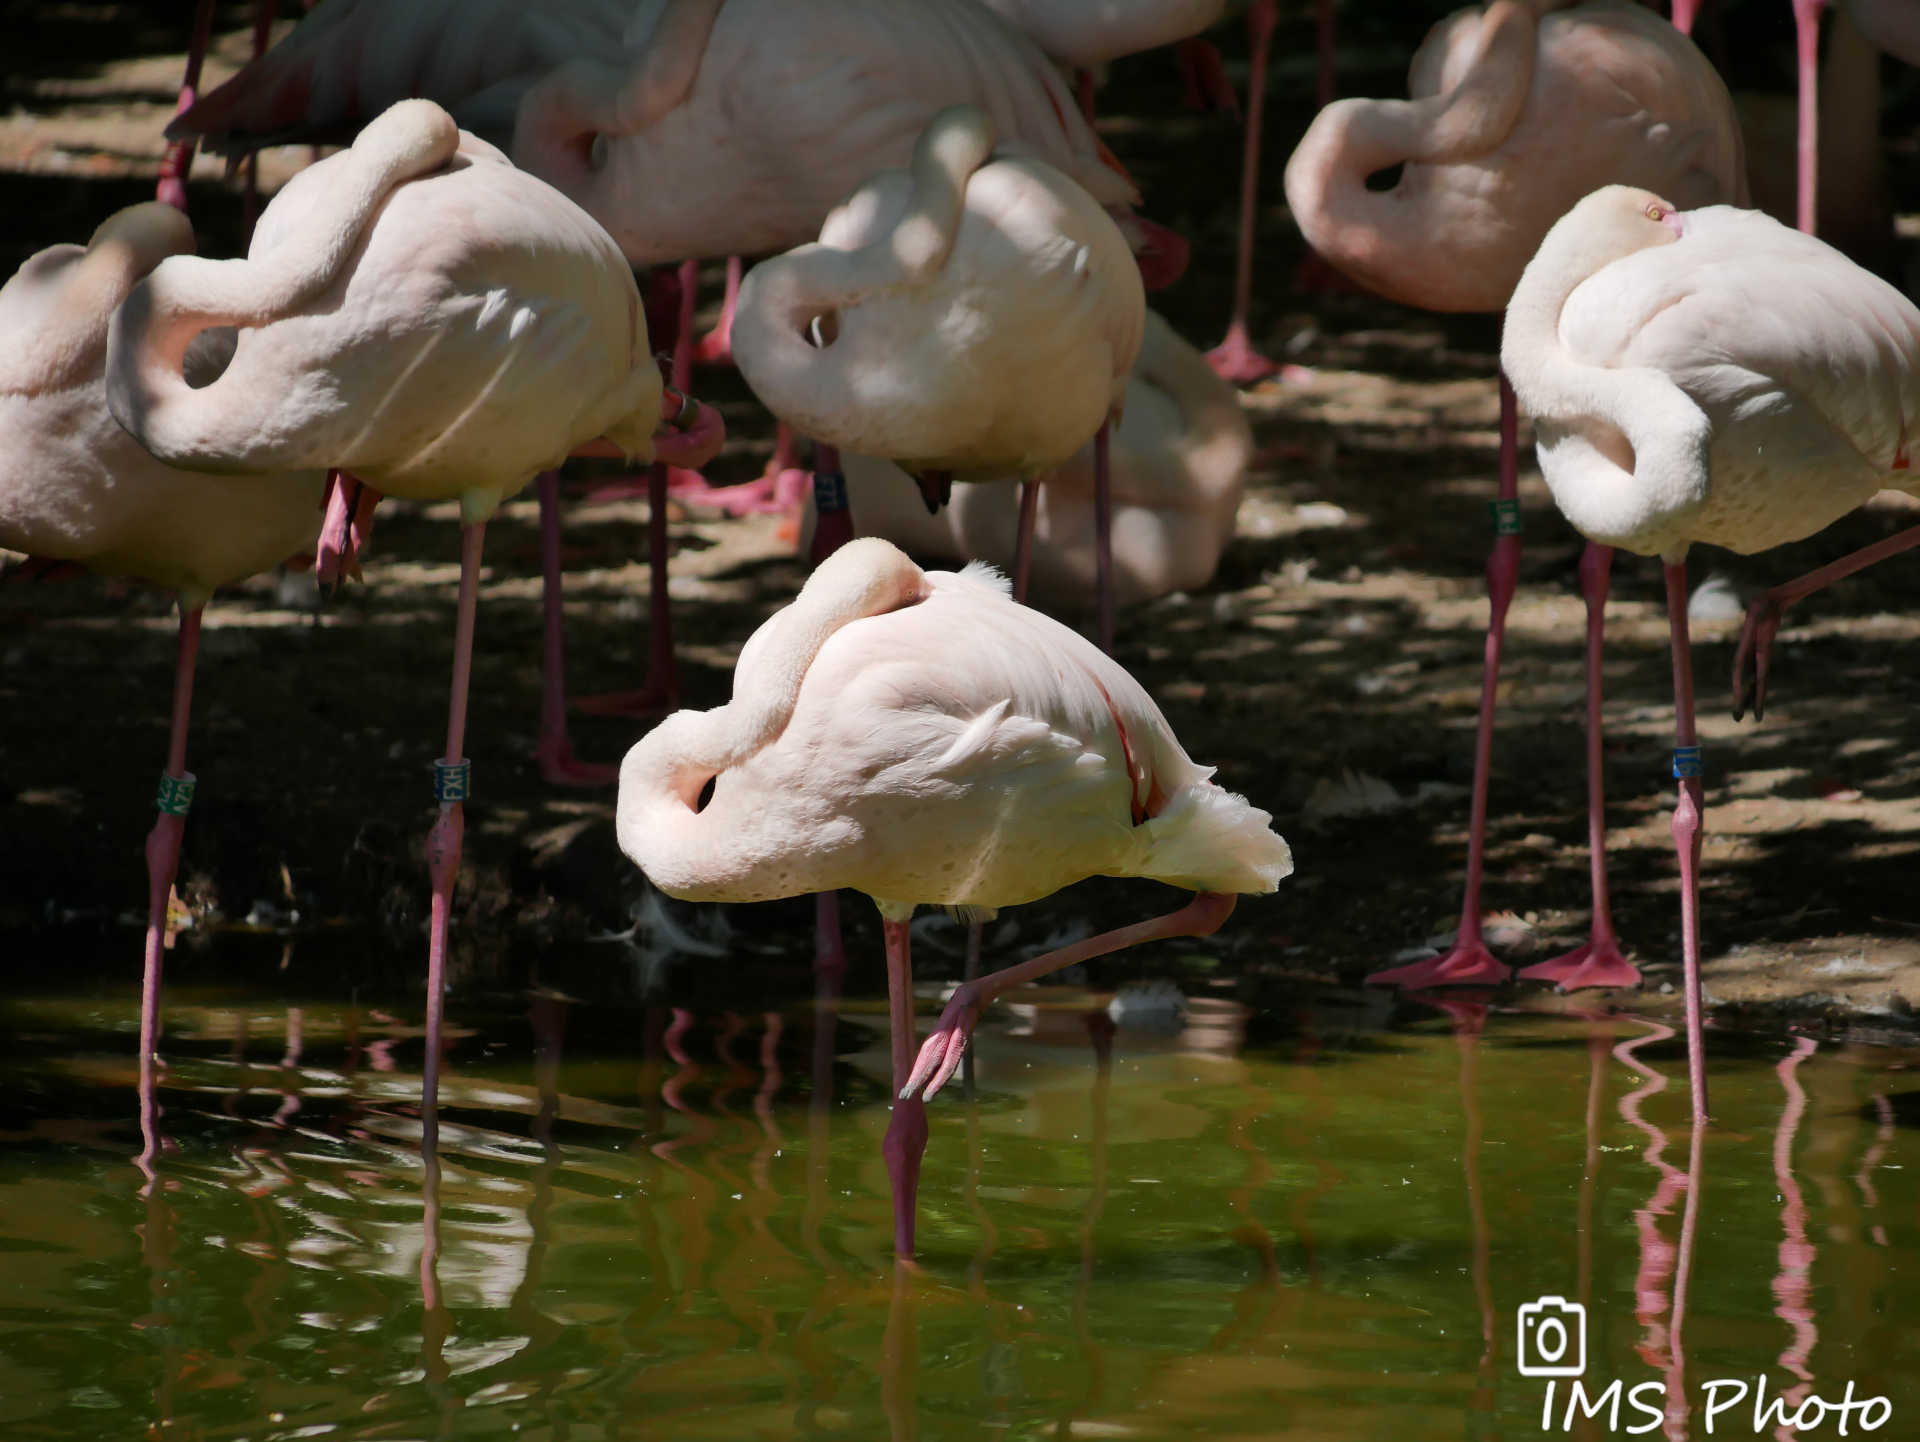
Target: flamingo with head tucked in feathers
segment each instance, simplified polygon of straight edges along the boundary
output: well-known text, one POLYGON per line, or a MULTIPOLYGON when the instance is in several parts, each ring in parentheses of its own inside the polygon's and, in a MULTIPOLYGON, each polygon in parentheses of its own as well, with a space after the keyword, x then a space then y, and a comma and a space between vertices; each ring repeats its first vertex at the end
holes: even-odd
MULTIPOLYGON (((929 512, 946 503, 952 479, 1020 474, 1031 482, 1071 457, 1121 409, 1146 317, 1142 284, 1120 232, 1083 188, 1042 161, 996 151, 996 130, 985 111, 962 105, 937 114, 915 146, 911 168, 880 170, 829 216, 819 241, 758 265, 746 278, 735 319, 734 348, 743 375, 769 409, 795 429, 837 448, 896 460, 918 475, 929 512)), ((1103 641, 1110 646, 1112 607, 1110 555, 1101 547, 1103 641)), ((851 530, 843 502, 820 523, 851 530)), ((1095 481, 1105 503, 1106 476, 1095 481)))
POLYGON ((607 233, 573 203, 468 134, 432 101, 402 101, 366 128, 352 147, 299 173, 261 216, 248 259, 216 262, 176 255, 152 270, 114 315, 107 355, 107 404, 134 439, 166 464, 245 477, 309 467, 339 467, 392 494, 459 501, 464 530, 447 752, 434 766, 439 815, 427 848, 432 881, 427 1090, 436 1083, 446 941, 471 773, 464 751, 465 714, 484 524, 497 505, 587 439, 605 435, 628 454, 652 457, 663 392, 631 271, 607 233), (232 361, 212 383, 195 387, 182 370, 190 346, 209 328, 240 327, 232 361))
POLYGON ((1084 959, 1156 937, 1209 934, 1227 917, 1238 893, 1271 893, 1293 866, 1265 813, 1221 789, 1185 755, 1154 703, 1124 669, 1075 632, 1013 601, 989 569, 925 574, 887 541, 851 540, 818 567, 793 603, 754 632, 737 661, 733 700, 709 712, 675 712, 633 747, 623 762, 616 828, 622 848, 664 893, 694 901, 747 902, 850 887, 874 898, 885 918, 896 1103, 884 1150, 894 1184, 897 1254, 911 1258, 918 1168, 927 1133, 923 1102, 953 1074, 979 1011, 1010 987, 1084 959), (1035 900, 1090 875, 1150 877, 1202 893, 1173 915, 1104 934, 961 986, 916 1060, 908 921, 919 903, 982 913, 1035 900))
MULTIPOLYGON (((1541 470, 1565 516, 1594 543, 1661 557, 1665 565, 1676 696, 1674 840, 1680 856, 1683 941, 1695 1116, 1706 1117, 1701 1021, 1698 879, 1702 816, 1702 762, 1694 721, 1684 558, 1695 542, 1751 553, 1811 535, 1886 487, 1920 489, 1909 463, 1908 438, 1920 416, 1920 311, 1894 288, 1821 243, 1757 213, 1720 205, 1687 212, 1644 190, 1613 185, 1586 197, 1553 227, 1523 275, 1507 311, 1501 358, 1520 400, 1534 417, 1541 470)), ((1898 541, 1920 543, 1920 527, 1898 541)))

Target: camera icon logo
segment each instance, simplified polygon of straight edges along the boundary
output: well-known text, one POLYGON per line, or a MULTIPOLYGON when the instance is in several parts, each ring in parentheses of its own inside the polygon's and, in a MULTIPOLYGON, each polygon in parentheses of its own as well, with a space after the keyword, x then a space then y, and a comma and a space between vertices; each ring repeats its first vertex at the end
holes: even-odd
POLYGON ((1587 1310, 1583 1304, 1569 1302, 1561 1296, 1543 1296, 1520 1307, 1518 1314, 1518 1354, 1520 1375, 1531 1377, 1577 1377, 1583 1374, 1586 1361, 1586 1332, 1587 1310))

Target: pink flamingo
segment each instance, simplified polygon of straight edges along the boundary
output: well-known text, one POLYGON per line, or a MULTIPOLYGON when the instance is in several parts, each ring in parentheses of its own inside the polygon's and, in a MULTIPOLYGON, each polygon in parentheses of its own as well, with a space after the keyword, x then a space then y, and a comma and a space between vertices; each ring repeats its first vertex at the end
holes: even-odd
MULTIPOLYGON (((265 477, 243 478, 163 464, 126 433, 109 412, 106 371, 110 323, 115 311, 157 265, 193 250, 192 226, 171 204, 147 203, 121 211, 103 224, 88 246, 58 245, 31 257, 0 291, 0 327, 10 338, 9 356, 0 369, 0 546, 112 576, 131 576, 177 593, 180 619, 169 743, 158 795, 159 816, 146 845, 149 903, 142 992, 140 1064, 145 1077, 157 1066, 163 951, 172 944, 167 912, 196 781, 185 760, 203 608, 218 587, 258 573, 311 548, 324 487, 324 471, 293 463, 265 477)), ((208 334, 179 358, 196 383, 219 376, 231 358, 231 334, 208 334)), ((152 1117, 146 1118, 149 1161, 157 1144, 152 1117)))
POLYGON ((957 1069, 975 1018, 1002 991, 1063 966, 1152 938, 1209 933, 1227 918, 1238 892, 1270 893, 1292 868, 1286 844, 1268 829, 1269 816, 1217 787, 1184 754, 1152 702, 1127 673, 1078 634, 1012 601, 987 570, 926 574, 886 541, 852 540, 819 565, 793 605, 755 631, 736 665, 734 700, 710 712, 677 712, 639 742, 624 759, 616 829, 622 848, 666 894, 693 900, 743 902, 853 887, 877 899, 886 927, 895 1106, 884 1150, 895 1189, 896 1252, 911 1258, 918 1167, 926 1136, 925 1102, 957 1069), (908 921, 917 902, 981 911, 1037 899, 1086 875, 1151 876, 1203 893, 1176 914, 1110 932, 961 986, 916 1062, 908 921))
MULTIPOLYGON (((1743 198, 1744 177, 1739 130, 1725 86, 1683 32, 1640 7, 1596 4, 1557 10, 1552 0, 1495 0, 1489 7, 1459 11, 1433 28, 1409 70, 1410 101, 1343 100, 1321 111, 1287 165, 1288 200, 1308 242, 1334 265, 1391 299, 1444 311, 1500 309, 1549 226, 1584 193, 1614 180, 1650 175, 1699 204, 1743 198), (1392 187, 1374 191, 1368 178, 1397 165, 1404 168, 1392 187)), ((1480 901, 1495 701, 1506 614, 1517 585, 1520 539, 1516 416, 1511 391, 1502 377, 1500 496, 1493 506, 1496 540, 1488 571, 1491 606, 1471 805, 1466 887, 1456 945, 1439 958, 1374 974, 1372 983, 1411 986, 1496 983, 1509 973, 1483 942, 1480 901)), ((1600 727, 1602 629, 1613 554, 1597 545, 1582 559, 1581 580, 1588 613, 1588 761, 1593 916, 1591 940, 1570 954, 1527 968, 1522 976, 1577 987, 1638 985, 1639 973, 1620 953, 1607 895, 1600 727)))
POLYGON ((456 126, 436 104, 408 100, 370 124, 353 146, 290 180, 261 218, 249 259, 214 263, 175 255, 140 283, 115 315, 107 353, 107 405, 133 438, 163 462, 242 476, 329 465, 366 477, 386 492, 461 502, 461 576, 446 754, 434 764, 438 817, 427 847, 433 890, 428 990, 427 1092, 437 1084, 446 941, 472 768, 464 755, 465 710, 485 521, 500 502, 587 439, 605 434, 627 453, 650 456, 663 393, 630 269, 606 233, 576 206, 456 126), (241 326, 233 359, 216 381, 195 389, 181 371, 190 344, 207 328, 241 326))
POLYGON ((1755 212, 1720 206, 1685 213, 1646 191, 1611 185, 1586 198, 1553 227, 1520 281, 1507 312, 1501 362, 1534 418, 1540 467, 1561 511, 1592 542, 1661 557, 1665 566, 1676 698, 1674 839, 1679 855, 1691 1083, 1696 1116, 1706 1116, 1699 973, 1698 876, 1703 798, 1686 613, 1686 553, 1698 541, 1749 554, 1813 534, 1886 486, 1913 487, 1905 440, 1920 406, 1920 311, 1889 285, 1823 244, 1755 212))
MULTIPOLYGON (((1123 237, 1099 204, 1072 180, 1042 162, 997 154, 992 118, 973 106, 955 106, 937 115, 916 144, 911 168, 880 170, 828 217, 819 241, 757 266, 743 285, 733 339, 742 374, 765 404, 795 429, 835 447, 899 459, 917 478, 929 512, 946 503, 952 480, 1017 473, 1030 481, 1066 461, 1120 410, 1146 316, 1142 281, 1123 237)), ((1096 557, 1103 647, 1111 648, 1113 608, 1109 487, 1102 444, 1095 440, 1096 557)))

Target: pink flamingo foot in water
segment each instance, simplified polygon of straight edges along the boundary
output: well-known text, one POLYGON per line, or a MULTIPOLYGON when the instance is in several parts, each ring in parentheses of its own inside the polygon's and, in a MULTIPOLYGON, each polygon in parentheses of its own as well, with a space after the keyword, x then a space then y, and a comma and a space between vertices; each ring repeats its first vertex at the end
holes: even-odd
POLYGON ((1420 989, 1443 986, 1483 986, 1500 984, 1510 975, 1510 968, 1496 958, 1484 942, 1476 917, 1471 928, 1463 926, 1453 947, 1441 956, 1370 974, 1366 979, 1367 984, 1420 989))
POLYGON ((1230 894, 1202 892, 1180 911, 1104 933, 960 986, 951 997, 935 1029, 923 1045, 899 1096, 907 1100, 917 1092, 928 1101, 949 1081, 961 1064, 971 1033, 985 1007, 1008 990, 1059 969, 1149 940, 1210 935, 1231 915, 1238 897, 1230 894))
POLYGON ((1516 973, 1519 979, 1555 982, 1564 991, 1597 988, 1638 988, 1644 980, 1639 970, 1624 957, 1614 938, 1596 936, 1588 942, 1561 956, 1525 968, 1516 973))

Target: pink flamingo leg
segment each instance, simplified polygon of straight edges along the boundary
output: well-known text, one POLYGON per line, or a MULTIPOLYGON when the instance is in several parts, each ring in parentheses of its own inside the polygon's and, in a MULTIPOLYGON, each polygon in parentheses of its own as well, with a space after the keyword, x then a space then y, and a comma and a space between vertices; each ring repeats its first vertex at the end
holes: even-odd
POLYGON ((882 1150, 894 1197, 896 1258, 908 1262, 913 1261, 918 1179, 928 1133, 924 1099, 907 1096, 915 1033, 909 922, 886 919, 883 924, 887 957, 892 1076, 895 1099, 882 1150))
POLYGON ((899 1095, 907 1097, 919 1091, 925 1100, 937 1094, 959 1067, 973 1029, 985 1008, 1008 990, 1064 967, 1152 940, 1213 934, 1231 914, 1238 898, 1231 894, 1200 892, 1180 911, 1104 933, 961 985, 951 997, 934 1030, 924 1045, 899 1095))
POLYGON ((1835 581, 1920 544, 1920 527, 1914 527, 1867 547, 1782 586, 1765 591, 1751 600, 1733 664, 1734 720, 1742 719, 1750 694, 1755 720, 1763 719, 1771 648, 1787 606, 1835 581), (1746 670, 1751 663, 1754 675, 1750 682, 1746 670))
POLYGON ((813 445, 813 471, 816 525, 808 556, 809 564, 817 566, 853 538, 855 532, 837 447, 816 440, 813 445))
MULTIPOLYGON (((175 114, 182 114, 195 103, 214 16, 214 0, 199 0, 191 33, 186 68, 175 114)), ((186 186, 196 145, 192 139, 169 142, 161 162, 155 198, 184 212, 187 208, 186 186)))
POLYGON ((1015 601, 1024 604, 1026 599, 1041 483, 1038 477, 1021 481, 1019 512, 1012 572, 1012 596, 1015 601))
POLYGON ((1204 112, 1227 112, 1238 118, 1240 114, 1238 98, 1226 73, 1219 51, 1212 43, 1195 36, 1175 43, 1172 47, 1181 71, 1183 90, 1181 105, 1188 109, 1204 112))
POLYGON ((1484 944, 1481 920, 1481 888, 1484 865, 1486 817, 1499 670, 1507 612, 1516 588, 1521 546, 1517 492, 1517 403, 1503 373, 1500 380, 1501 412, 1501 448, 1499 498, 1494 507, 1497 538, 1487 569, 1491 605, 1476 742, 1468 854, 1462 912, 1454 946, 1444 956, 1370 974, 1367 984, 1411 987, 1498 984, 1510 971, 1484 944))
POLYGON ((647 471, 649 579, 650 583, 648 680, 641 690, 578 698, 571 702, 573 709, 588 714, 633 717, 650 717, 675 709, 682 694, 673 645, 669 586, 670 542, 668 523, 668 465, 658 460, 647 471))
POLYGON ((1254 0, 1247 14, 1252 43, 1240 202, 1240 218, 1233 309, 1226 338, 1206 357, 1218 375, 1234 384, 1250 384, 1276 372, 1280 366, 1253 350, 1248 334, 1248 316, 1251 293, 1261 137, 1264 109, 1264 78, 1276 17, 1276 0, 1254 0))
POLYGON ((1094 439, 1095 485, 1095 554, 1099 645, 1110 656, 1114 650, 1115 602, 1112 549, 1112 509, 1109 422, 1102 425, 1094 439))
POLYGON ((1699 867, 1702 848, 1703 790, 1694 703, 1687 611, 1687 583, 1683 559, 1665 566, 1666 597, 1669 611, 1676 714, 1675 775, 1680 784, 1671 826, 1680 868, 1686 1023, 1693 1120, 1703 1125, 1709 1116, 1704 1061, 1704 1031, 1700 971, 1699 867))
POLYGON ((161 1143, 158 1128, 159 1110, 155 1099, 159 1077, 160 1007, 164 952, 172 943, 168 933, 169 905, 179 863, 185 820, 194 792, 195 778, 185 767, 192 694, 203 608, 181 611, 167 764, 160 783, 158 802, 160 813, 144 847, 149 879, 149 921, 145 941, 140 1032, 140 1087, 143 1148, 138 1161, 149 1169, 157 1159, 161 1143))
POLYGON ((1581 559, 1580 576, 1587 607, 1587 753, 1590 862, 1592 890, 1592 928, 1589 942, 1564 955, 1526 968, 1517 973, 1522 980, 1553 981, 1565 991, 1596 987, 1634 987, 1641 984, 1641 974, 1620 952, 1611 914, 1607 874, 1602 711, 1604 621, 1613 555, 1612 549, 1590 542, 1581 559))
MULTIPOLYGON (((249 151, 243 163, 242 253, 249 248, 255 225, 258 208, 258 151, 249 151)), ((258 60, 267 50, 276 10, 275 0, 254 0, 252 19, 252 58, 258 60)))
POLYGON ((455 636, 446 753, 434 766, 439 813, 428 839, 427 856, 432 892, 426 1016, 426 1054, 423 1069, 423 1105, 437 1107, 445 981, 445 962, 452 899, 459 872, 464 825, 464 801, 469 793, 470 763, 464 758, 464 734, 477 606, 477 592, 485 521, 463 524, 461 574, 455 636))
POLYGON ((1798 128, 1797 143, 1798 179, 1796 226, 1802 233, 1815 234, 1817 206, 1818 84, 1819 19, 1825 0, 1792 0, 1795 24, 1798 67, 1798 128))
POLYGON ((744 266, 742 258, 736 255, 728 258, 723 304, 720 317, 713 330, 699 340, 693 358, 700 364, 718 366, 732 365, 733 361, 730 338, 744 266))
POLYGON ((578 762, 573 756, 567 720, 564 661, 559 476, 557 471, 546 471, 536 479, 540 511, 543 572, 543 682, 540 730, 535 755, 542 777, 551 784, 579 786, 610 785, 618 780, 617 765, 578 762))

